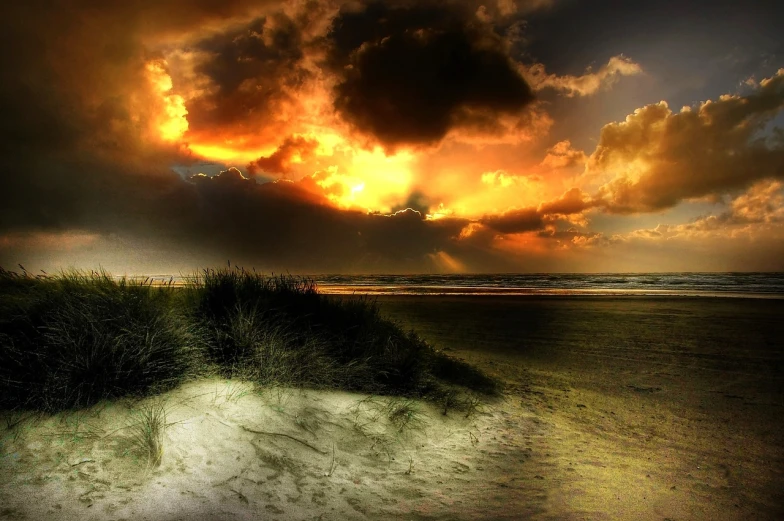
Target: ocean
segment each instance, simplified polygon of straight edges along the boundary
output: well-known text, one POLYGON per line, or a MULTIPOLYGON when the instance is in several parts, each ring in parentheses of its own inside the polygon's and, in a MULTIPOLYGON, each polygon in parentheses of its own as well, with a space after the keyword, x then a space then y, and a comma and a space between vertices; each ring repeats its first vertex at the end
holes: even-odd
POLYGON ((772 298, 784 298, 784 273, 684 273, 628 274, 609 273, 605 274, 504 274, 482 275, 384 275, 354 276, 338 275, 313 277, 323 293, 345 294, 350 293, 388 294, 519 295, 662 295, 685 296, 726 296, 772 298))
MULTIPOLYGON (((316 275, 307 277, 315 282, 322 293, 329 294, 419 295, 575 295, 597 296, 650 295, 695 297, 708 296, 784 299, 784 273, 737 273, 612 273, 590 274, 465 274, 375 275, 316 275)), ((177 286, 185 282, 185 276, 154 275, 149 277, 155 282, 172 282, 177 286)))

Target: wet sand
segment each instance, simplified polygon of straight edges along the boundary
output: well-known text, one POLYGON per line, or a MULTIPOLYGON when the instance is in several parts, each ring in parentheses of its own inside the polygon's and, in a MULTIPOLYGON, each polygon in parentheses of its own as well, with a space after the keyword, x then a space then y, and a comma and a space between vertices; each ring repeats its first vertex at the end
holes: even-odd
POLYGON ((784 301, 621 297, 427 297, 379 297, 383 312, 455 356, 470 361, 507 382, 504 397, 486 402, 470 416, 419 403, 412 428, 401 430, 384 416, 391 399, 339 392, 266 389, 255 392, 246 381, 200 380, 141 403, 121 399, 75 413, 25 419, 0 412, 0 519, 107 520, 357 520, 372 519, 455 520, 779 520, 784 518, 784 374, 784 301), (147 402, 163 403, 168 413, 160 465, 151 464, 135 443, 132 433, 139 409, 147 402))
MULTIPOLYGON (((784 519, 784 301, 722 298, 604 297, 387 297, 377 299, 385 314, 452 353, 508 381, 510 394, 539 418, 550 435, 531 446, 533 454, 551 464, 543 519, 784 519)), ((519 484, 522 495, 527 487, 525 480, 519 484)))

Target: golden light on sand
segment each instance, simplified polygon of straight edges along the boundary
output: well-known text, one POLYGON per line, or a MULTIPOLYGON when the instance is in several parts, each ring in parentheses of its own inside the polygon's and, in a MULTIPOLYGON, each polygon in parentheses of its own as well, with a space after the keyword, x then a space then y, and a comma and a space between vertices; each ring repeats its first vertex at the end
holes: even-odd
POLYGON ((171 78, 166 70, 167 63, 163 60, 157 60, 146 63, 148 77, 160 99, 164 112, 158 117, 158 128, 161 138, 167 141, 176 141, 182 138, 189 125, 186 117, 188 113, 182 96, 172 93, 173 85, 171 78))

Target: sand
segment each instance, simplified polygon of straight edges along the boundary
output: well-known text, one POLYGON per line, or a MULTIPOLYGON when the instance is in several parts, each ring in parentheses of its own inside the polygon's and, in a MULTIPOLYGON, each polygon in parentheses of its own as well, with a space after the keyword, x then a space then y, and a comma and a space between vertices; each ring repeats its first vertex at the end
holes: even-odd
POLYGON ((380 301, 386 313, 459 356, 510 382, 508 399, 517 398, 522 409, 538 417, 551 436, 532 451, 552 468, 544 475, 550 482, 539 519, 598 519, 705 520, 784 519, 784 301, 725 298, 563 297, 457 298, 388 297, 380 301))
POLYGON ((400 430, 384 413, 391 399, 350 393, 280 389, 255 391, 249 383, 214 379, 194 382, 146 402, 114 401, 74 414, 22 419, 5 415, 0 424, 0 519, 192 520, 207 519, 518 519, 727 520, 784 518, 784 374, 784 302, 742 299, 451 297, 380 297, 383 312, 453 354, 475 364, 507 381, 504 397, 486 403, 469 416, 419 403, 411 425, 400 430), (132 439, 137 410, 158 400, 168 413, 160 465, 155 466, 132 439))

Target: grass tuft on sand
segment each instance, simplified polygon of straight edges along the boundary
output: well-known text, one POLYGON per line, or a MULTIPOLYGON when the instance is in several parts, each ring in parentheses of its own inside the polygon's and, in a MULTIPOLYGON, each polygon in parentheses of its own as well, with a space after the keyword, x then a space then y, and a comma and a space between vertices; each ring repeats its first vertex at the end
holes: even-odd
POLYGON ((135 421, 132 425, 132 438, 136 447, 152 467, 159 467, 162 460, 163 452, 163 436, 167 427, 166 418, 166 411, 162 402, 157 401, 153 401, 140 406, 138 410, 134 413, 135 421))
MULTIPOLYGON (((373 300, 360 297, 330 297, 320 294, 312 280, 291 276, 269 276, 232 267, 221 269, 206 269, 190 278, 185 289, 115 278, 103 271, 68 271, 55 276, 22 274, 0 268, 0 409, 36 409, 50 412, 87 407, 101 400, 127 396, 150 396, 172 388, 186 380, 213 375, 250 380, 263 387, 288 386, 314 388, 331 388, 426 399, 442 404, 445 411, 469 403, 465 388, 491 395, 499 391, 497 382, 464 362, 445 356, 416 335, 383 318, 373 300)), ((416 417, 405 406, 394 417, 403 423, 416 417)))

